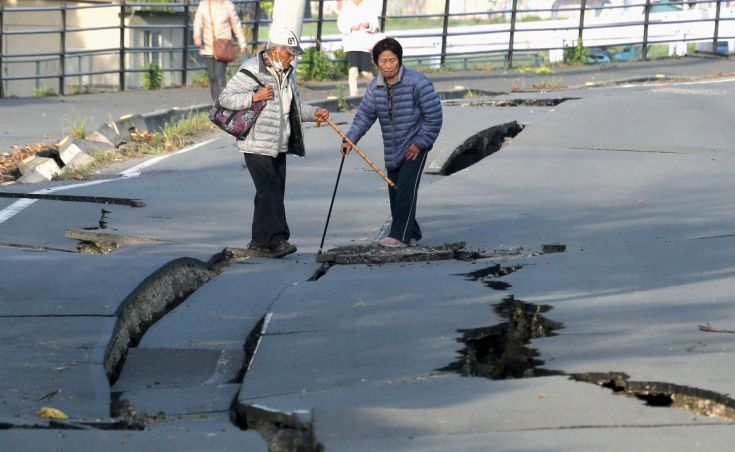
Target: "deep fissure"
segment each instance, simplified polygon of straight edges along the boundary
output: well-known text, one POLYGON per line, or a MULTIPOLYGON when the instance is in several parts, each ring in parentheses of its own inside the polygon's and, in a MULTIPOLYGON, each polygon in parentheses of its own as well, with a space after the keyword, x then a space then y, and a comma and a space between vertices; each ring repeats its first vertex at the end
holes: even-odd
POLYGON ((169 312, 184 301, 201 286, 217 275, 199 260, 192 258, 180 258, 166 264, 147 277, 120 305, 116 313, 117 319, 112 335, 105 352, 104 367, 111 386, 115 383, 123 366, 129 348, 136 347, 147 330, 169 312))
POLYGON ((594 384, 611 390, 616 394, 636 398, 645 402, 649 407, 667 407, 685 409, 699 415, 724 419, 735 423, 735 400, 723 394, 699 388, 663 382, 631 381, 626 373, 619 372, 607 372, 603 373, 577 373, 568 375, 572 380, 582 382, 594 384))
POLYGON ((0 198, 31 199, 59 201, 74 202, 81 202, 116 205, 123 205, 135 208, 143 208, 146 204, 142 200, 138 199, 90 196, 66 195, 48 194, 26 193, 0 192, 0 198))
MULTIPOLYGON (((242 430, 252 430, 257 431, 268 445, 268 449, 272 451, 292 451, 311 452, 317 450, 312 434, 310 425, 305 425, 293 417, 285 415, 281 421, 266 418, 258 407, 239 404, 239 390, 230 404, 230 419, 233 425, 242 430)), ((266 334, 271 314, 266 314, 251 331, 246 340, 244 346, 245 353, 242 365, 237 376, 231 383, 242 383, 254 359, 261 341, 266 334)))
POLYGON ((539 98, 541 99, 529 98, 501 99, 493 100, 467 100, 469 99, 447 101, 445 104, 448 106, 473 107, 516 107, 525 106, 548 107, 553 107, 570 100, 577 100, 578 98, 563 97, 561 98, 539 98))
POLYGON ((501 149, 523 130, 524 126, 516 121, 513 121, 491 127, 475 134, 470 137, 454 150, 447 160, 443 164, 437 173, 446 176, 453 174, 468 167, 493 154, 501 149))
MULTIPOLYGON (((735 422, 735 399, 710 390, 664 382, 646 381, 631 381, 627 374, 620 372, 597 372, 568 374, 562 371, 542 368, 544 361, 539 358, 539 351, 526 346, 531 339, 556 335, 555 331, 564 327, 562 323, 547 319, 542 314, 553 308, 547 305, 537 305, 519 300, 510 295, 500 303, 493 306, 496 313, 507 321, 494 325, 471 329, 458 329, 462 336, 456 340, 464 344, 464 348, 458 351, 460 357, 449 365, 439 370, 454 372, 467 376, 495 379, 508 379, 558 375, 565 375, 575 381, 589 383, 609 389, 615 394, 636 398, 644 402, 647 406, 685 409, 699 415, 718 418, 735 422)), ((477 280, 496 274, 499 270, 496 265, 461 275, 477 280)))
POLYGON ((464 276, 469 280, 482 282, 486 286, 494 290, 506 290, 512 287, 512 285, 506 282, 497 280, 497 279, 515 272, 524 267, 523 265, 519 265, 504 267, 499 264, 495 264, 485 268, 471 272, 460 274, 460 276, 464 276))
POLYGON ((466 346, 458 351, 460 357, 448 366, 439 370, 457 372, 466 376, 476 376, 494 379, 508 379, 561 374, 557 371, 542 369, 543 361, 539 359, 538 351, 526 346, 532 338, 546 337, 555 335, 554 331, 563 328, 563 324, 547 319, 541 314, 550 310, 551 306, 534 304, 515 299, 513 295, 509 295, 500 303, 493 306, 495 312, 507 321, 492 326, 457 330, 463 335, 457 340, 466 346))
POLYGON ((310 282, 311 282, 319 280, 319 279, 325 275, 334 264, 335 263, 326 262, 321 264, 311 277, 306 280, 310 282))
MULTIPOLYGON (((146 331, 159 320, 182 303, 192 294, 227 267, 239 260, 222 252, 214 255, 206 264, 194 258, 180 258, 166 264, 147 277, 121 304, 117 311, 117 320, 112 337, 107 347, 104 364, 111 388, 122 371, 128 350, 138 345, 146 331)), ((166 415, 162 412, 152 415, 137 413, 134 404, 123 398, 121 392, 111 392, 110 413, 118 429, 142 429, 149 422, 166 415)), ((244 359, 239 371, 227 383, 241 383, 254 354, 259 339, 265 327, 266 317, 263 317, 249 334, 244 344, 244 359)), ((232 404, 236 404, 237 397, 232 404)))

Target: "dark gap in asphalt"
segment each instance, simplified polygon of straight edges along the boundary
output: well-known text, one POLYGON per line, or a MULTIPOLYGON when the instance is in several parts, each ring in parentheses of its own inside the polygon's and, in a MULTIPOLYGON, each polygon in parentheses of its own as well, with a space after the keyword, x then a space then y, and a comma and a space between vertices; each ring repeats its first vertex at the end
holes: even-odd
POLYGON ((589 383, 610 389, 616 394, 636 398, 645 402, 647 406, 658 407, 668 407, 688 410, 698 415, 713 417, 735 422, 735 400, 723 394, 694 387, 663 382, 630 381, 627 374, 619 372, 598 372, 596 373, 577 373, 568 375, 574 381, 589 383))
POLYGON ((503 291, 504 291, 512 287, 512 285, 506 282, 500 281, 494 281, 490 280, 492 281, 485 281, 484 284, 488 287, 494 290, 503 291))
POLYGON ((476 107, 515 107, 526 106, 549 107, 553 107, 570 100, 576 100, 579 98, 573 98, 565 97, 563 98, 552 98, 530 99, 519 98, 513 99, 483 100, 471 100, 467 99, 445 102, 445 106, 476 107))
POLYGON ((51 251, 56 252, 77 253, 71 250, 45 246, 25 244, 15 243, 0 243, 0 247, 20 248, 28 251, 35 252, 46 252, 51 251))
POLYGON ((89 196, 62 195, 46 194, 23 193, 5 192, 0 192, 0 198, 31 199, 59 201, 96 203, 103 204, 124 205, 136 208, 140 208, 145 207, 145 203, 141 200, 137 199, 89 196))
MULTIPOLYGON (((486 97, 502 95, 506 93, 473 89, 456 89, 458 90, 437 91, 438 96, 442 102, 450 102, 456 99, 464 99, 472 97, 486 97)), ((339 99, 330 99, 311 102, 312 105, 328 109, 332 111, 340 111, 341 109, 352 110, 357 109, 363 97, 343 97, 339 99)), ((314 88, 317 90, 326 88, 314 88)), ((346 122, 341 123, 346 125, 346 122)))
MULTIPOLYGON (((104 366, 111 388, 121 374, 129 349, 137 346, 147 330, 155 323, 182 303, 193 293, 238 259, 224 258, 221 252, 211 257, 207 264, 193 258, 180 258, 166 264, 147 277, 120 305, 116 313, 117 321, 105 352, 104 366)), ((153 421, 158 421, 166 415, 162 413, 152 416, 145 413, 141 414, 136 413, 134 405, 129 401, 122 398, 122 392, 111 392, 110 414, 124 429, 138 429, 153 421)), ((245 357, 243 365, 230 382, 241 382, 257 347, 259 339, 265 327, 263 318, 249 335, 244 345, 245 357)))
POLYGON ((565 244, 558 243, 555 243, 551 244, 543 244, 542 247, 542 253, 544 254, 561 253, 565 252, 567 247, 565 244))
MULTIPOLYGON (((268 451, 316 451, 310 425, 306 425, 287 415, 268 411, 268 415, 275 415, 276 419, 267 417, 258 407, 239 404, 239 390, 230 404, 230 420, 234 426, 242 430, 256 430, 268 445, 268 451)), ((247 337, 244 347, 245 354, 241 368, 236 378, 228 383, 237 383, 242 384, 252 364, 263 336, 266 335, 271 316, 270 312, 260 320, 247 337)))
POLYGON ((438 174, 446 176, 453 174, 470 166, 491 155, 505 147, 509 142, 523 130, 524 126, 515 121, 513 121, 491 127, 471 136, 455 149, 447 160, 438 172, 438 174))
POLYGON ((509 295, 500 303, 493 306, 495 312, 507 321, 493 326, 456 330, 463 335, 456 340, 466 346, 458 351, 460 357, 454 362, 439 370, 455 372, 467 376, 475 376, 493 379, 511 379, 553 375, 558 375, 562 372, 539 368, 545 363, 538 358, 539 354, 537 350, 525 346, 534 338, 554 336, 554 331, 563 328, 563 324, 548 319, 541 315, 553 308, 547 305, 538 305, 515 299, 513 295, 509 295))
POLYGON ((244 351, 244 355, 243 362, 237 374, 234 379, 228 382, 229 384, 242 383, 247 372, 255 356, 257 349, 262 337, 266 332, 267 327, 266 322, 270 315, 268 314, 263 316, 251 331, 247 337, 243 347, 244 351))
POLYGON ((120 305, 116 313, 117 319, 110 341, 107 346, 104 359, 104 368, 111 387, 120 375, 129 348, 137 346, 145 333, 151 326, 184 301, 193 293, 217 274, 196 258, 179 258, 166 264, 151 274, 133 290, 120 305))
POLYGON ((469 280, 482 282, 486 286, 494 290, 506 290, 513 286, 506 282, 496 280, 496 278, 500 278, 523 268, 525 265, 519 265, 503 267, 499 264, 495 264, 482 269, 467 273, 460 274, 460 276, 464 276, 469 280))
POLYGON ((324 264, 323 262, 311 277, 306 280, 310 282, 316 281, 323 277, 334 264, 334 263, 325 262, 324 264))

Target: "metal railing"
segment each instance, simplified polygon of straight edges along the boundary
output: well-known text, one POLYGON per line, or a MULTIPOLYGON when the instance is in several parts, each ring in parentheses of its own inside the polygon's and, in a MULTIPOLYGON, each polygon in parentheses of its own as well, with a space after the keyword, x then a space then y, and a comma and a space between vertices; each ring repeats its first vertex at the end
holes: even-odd
MULTIPOLYGON (((382 31, 409 44, 403 58, 407 61, 428 61, 441 66, 458 59, 467 60, 495 59, 508 69, 514 66, 514 57, 531 54, 537 62, 548 59, 547 53, 567 50, 578 42, 599 42, 601 46, 639 46, 641 59, 646 60, 653 45, 675 43, 711 43, 711 52, 717 52, 720 41, 735 39, 735 34, 723 35, 723 24, 735 20, 735 14, 730 8, 726 17, 721 12, 733 2, 718 0, 697 0, 667 4, 646 0, 630 5, 612 5, 589 7, 586 0, 579 0, 579 6, 560 8, 520 9, 518 0, 511 0, 508 9, 452 12, 459 0, 445 0, 443 10, 425 14, 389 14, 389 0, 382 0, 380 22, 382 31), (707 33, 651 36, 652 27, 711 28, 707 33), (661 15, 656 12, 661 8, 683 9, 686 5, 696 8, 706 7, 700 15, 661 15), (617 38, 593 38, 594 33, 602 34, 631 27, 641 28, 639 40, 632 32, 617 38), (600 21, 592 18, 639 9, 642 13, 619 20, 600 21), (528 21, 541 16, 549 16, 548 20, 528 21)), ((170 85, 187 85, 192 72, 203 70, 196 47, 192 44, 192 19, 200 0, 185 0, 157 3, 112 0, 108 3, 78 4, 62 1, 56 6, 0 6, 0 98, 13 94, 12 84, 32 80, 37 88, 42 81, 55 80, 58 93, 64 95, 73 86, 124 90, 138 85, 137 77, 147 70, 140 57, 158 61, 164 55, 169 64, 160 65, 160 71, 168 76, 170 85), (75 48, 70 44, 84 40, 74 38, 85 33, 108 33, 107 43, 115 43, 98 49, 91 46, 75 48), (97 16, 108 18, 96 26, 82 27, 74 24, 72 18, 92 11, 105 11, 97 16), (41 42, 44 36, 57 36, 46 41, 57 44, 56 49, 49 45, 45 50, 23 51, 20 42, 36 39, 41 42), (24 14, 28 23, 38 23, 35 27, 19 27, 12 18, 24 14), (92 68, 97 59, 102 61, 103 67, 92 68), (152 41, 139 44, 141 37, 152 41)), ((303 23, 311 31, 303 36, 303 45, 326 51, 338 48, 341 37, 336 30, 335 0, 309 0, 309 13, 303 23)), ((238 10, 252 50, 263 46, 274 0, 233 0, 238 10)))

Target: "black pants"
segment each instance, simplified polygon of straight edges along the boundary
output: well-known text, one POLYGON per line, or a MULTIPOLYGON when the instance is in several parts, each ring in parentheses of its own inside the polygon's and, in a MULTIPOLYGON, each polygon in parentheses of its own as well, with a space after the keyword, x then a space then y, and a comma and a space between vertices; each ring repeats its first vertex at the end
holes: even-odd
POLYGON ((245 161, 254 183, 256 190, 254 201, 254 208, 252 224, 252 245, 261 248, 270 248, 276 246, 279 242, 290 238, 290 231, 286 219, 284 200, 286 177, 286 153, 280 153, 275 158, 268 156, 245 153, 245 161))
POLYGON ((421 230, 415 218, 416 212, 417 194, 422 173, 427 157, 428 151, 424 151, 414 160, 405 160, 400 168, 386 171, 389 178, 396 186, 396 188, 389 188, 389 195, 392 218, 391 230, 389 236, 407 244, 412 238, 417 241, 422 238, 421 230))
POLYGON ((210 90, 210 93, 213 101, 217 100, 221 92, 224 88, 226 84, 226 71, 228 63, 214 60, 211 56, 207 57, 204 57, 210 90))

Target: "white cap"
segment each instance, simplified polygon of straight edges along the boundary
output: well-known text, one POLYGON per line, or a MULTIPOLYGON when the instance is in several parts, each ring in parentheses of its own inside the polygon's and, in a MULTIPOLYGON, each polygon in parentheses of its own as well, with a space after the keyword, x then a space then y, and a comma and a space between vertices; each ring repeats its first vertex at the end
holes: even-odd
POLYGON ((303 49, 300 47, 299 40, 295 33, 291 29, 284 27, 272 27, 269 34, 269 41, 268 45, 269 49, 273 45, 279 45, 288 47, 289 53, 296 56, 300 55, 304 53, 303 49))

